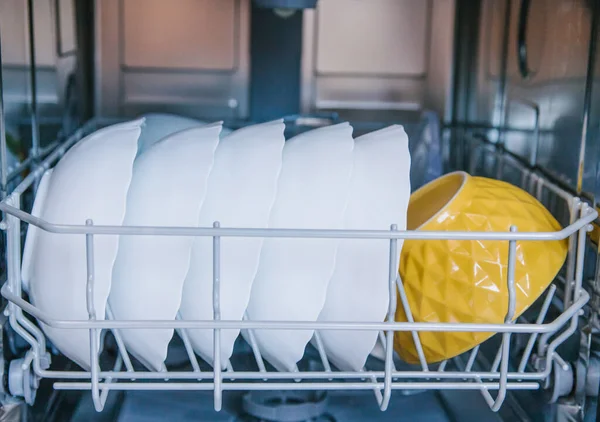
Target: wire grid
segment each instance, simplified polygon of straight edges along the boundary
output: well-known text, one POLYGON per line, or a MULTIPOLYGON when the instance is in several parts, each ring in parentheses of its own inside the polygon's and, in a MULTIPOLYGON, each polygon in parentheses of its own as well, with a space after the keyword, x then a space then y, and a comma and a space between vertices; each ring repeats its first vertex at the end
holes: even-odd
POLYGON ((578 315, 590 297, 582 287, 585 234, 598 214, 591 207, 542 178, 530 172, 531 187, 538 193, 547 188, 568 203, 572 223, 561 231, 546 233, 519 233, 516 226, 509 232, 434 232, 398 231, 393 224, 389 230, 319 230, 222 228, 217 221, 212 227, 162 227, 96 226, 91 219, 84 225, 53 225, 21 210, 21 195, 72 145, 97 126, 93 120, 60 145, 0 203, 0 209, 7 216, 1 227, 7 231, 7 257, 8 279, 0 291, 7 300, 10 325, 31 345, 22 367, 31 369, 34 377, 66 380, 54 383, 54 388, 64 390, 91 390, 95 409, 101 411, 111 390, 214 390, 214 410, 221 410, 223 390, 372 390, 381 410, 387 410, 392 390, 429 389, 479 390, 493 411, 498 411, 509 390, 536 389, 550 376, 554 363, 566 364, 555 350, 577 329, 578 315), (388 322, 250 321, 225 321, 220 318, 220 238, 231 236, 263 237, 388 239, 390 245, 388 322), (135 321, 114 320, 109 308, 106 320, 97 320, 94 305, 94 240, 96 235, 125 235, 208 236, 213 238, 213 320, 135 321), (394 263, 399 239, 490 240, 505 240, 509 251, 507 285, 510 296, 504 324, 430 323, 415 322, 394 263), (52 233, 78 234, 86 237, 88 320, 70 321, 54 319, 22 298, 20 272, 21 220, 52 233), (556 290, 553 284, 548 290, 535 323, 513 323, 516 296, 514 282, 516 246, 518 241, 543 241, 563 239, 570 237, 566 284, 572 283, 571 300, 565 300, 562 312, 551 322, 543 323, 556 290), (501 343, 489 372, 474 371, 473 366, 479 352, 479 346, 468 353, 467 364, 454 371, 447 371, 447 360, 432 370, 426 362, 419 336, 420 331, 501 332, 501 343), (192 371, 148 372, 135 371, 118 330, 127 328, 174 328, 182 338, 192 367, 192 371), (255 329, 315 329, 315 341, 324 371, 268 372, 253 334, 255 329), (377 330, 385 352, 384 371, 341 372, 332 370, 320 340, 319 330, 377 330), (54 328, 67 329, 88 329, 90 334, 91 371, 58 371, 49 369, 50 360, 44 335, 25 313, 54 328), (224 372, 220 360, 220 330, 232 328, 246 330, 258 371, 236 371, 228 361, 224 372), (395 331, 411 331, 421 365, 414 370, 396 371, 393 359, 393 339, 395 331), (214 329, 214 365, 212 371, 202 371, 185 332, 193 328, 214 329), (112 330, 120 353, 111 371, 103 371, 99 364, 98 335, 103 330, 112 330), (511 337, 515 335, 528 335, 527 345, 518 363, 510 363, 511 337), (397 292, 407 317, 408 322, 394 322, 397 292), (537 342, 537 359, 534 368, 527 367, 537 342), (497 389, 495 397, 490 393, 497 389))

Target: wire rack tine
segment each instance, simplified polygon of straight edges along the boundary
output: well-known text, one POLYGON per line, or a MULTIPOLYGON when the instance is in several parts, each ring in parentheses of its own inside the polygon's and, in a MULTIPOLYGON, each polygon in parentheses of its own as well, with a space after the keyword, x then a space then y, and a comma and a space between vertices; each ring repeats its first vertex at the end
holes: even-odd
POLYGON ((314 335, 315 341, 319 355, 325 371, 327 372, 331 372, 331 367, 329 363, 325 349, 323 344, 322 339, 318 330, 315 330, 314 335))
MULTIPOLYGON (((177 332, 182 340, 185 349, 191 364, 194 372, 201 372, 200 366, 195 354, 187 333, 187 330, 183 329, 178 329, 177 332)), ((176 318, 181 321, 181 315, 178 311, 176 318)))
MULTIPOLYGON (((116 372, 120 371, 123 363, 122 355, 118 355, 114 366, 113 367, 113 372, 116 372)), ((108 389, 103 389, 100 396, 101 402, 104 406, 106 402, 108 394, 110 390, 108 389)), ((109 376, 110 377, 106 377, 105 382, 107 383, 118 382, 118 380, 114 380, 113 378, 109 376)))
POLYGON ((502 350, 500 347, 496 354, 491 367, 491 372, 497 372, 500 365, 501 355, 502 350))
MULTIPOLYGON (((521 358, 518 368, 518 372, 524 372, 528 361, 538 336, 538 333, 532 333, 529 337, 528 342, 521 358)), ((542 324, 546 316, 556 290, 556 285, 552 284, 548 290, 539 314, 536 320, 536 324, 542 324)))
MULTIPOLYGON (((377 403, 380 407, 383 403, 383 396, 380 388, 377 387, 377 382, 378 384, 377 378, 374 374, 369 374, 367 375, 370 381, 373 385, 373 392, 377 403)), ((361 372, 365 372, 366 375, 368 371, 363 367, 361 371, 361 372)), ((333 379, 329 379, 330 381, 333 379)))
POLYGON ((473 366, 479 350, 480 346, 478 345, 474 348, 473 348, 469 356, 469 358, 465 367, 465 371, 467 372, 471 372, 473 366))
MULTIPOLYGON (((295 373, 300 373, 299 369, 297 365, 297 364, 292 368, 292 372, 295 373)), ((298 377, 295 377, 294 380, 294 382, 299 383, 302 381, 302 378, 298 377)))
MULTIPOLYGON (((437 369, 438 374, 444 372, 448 362, 448 360, 441 361, 437 369)), ((436 381, 441 381, 441 378, 437 376, 436 381)))
MULTIPOLYGON (((387 349, 386 348, 386 339, 385 332, 381 331, 379 331, 378 336, 378 340, 381 344, 384 351, 384 353, 387 349)), ((392 365, 392 369, 395 373, 397 369, 394 362, 392 358, 391 365, 392 365)))
MULTIPOLYGON (((474 381, 481 386, 480 392, 484 398, 484 399, 490 408, 494 407, 495 400, 490 393, 490 383, 484 383, 483 378, 479 373, 470 372, 472 366, 475 360, 479 347, 475 347, 470 353, 468 362, 465 366, 465 370, 461 373, 464 377, 463 380, 470 382, 474 381)), ((462 367, 462 361, 460 356, 457 356, 452 359, 458 369, 462 367)), ((445 369, 441 365, 449 360, 445 360, 440 365, 441 369, 438 370, 438 374, 445 369)), ((499 383, 496 383, 493 388, 499 389, 500 387, 499 383)), ((494 374, 498 376, 495 379, 500 379, 500 374, 494 374)), ((507 383, 507 390, 509 387, 507 383)))
POLYGON ((383 331, 379 331, 378 334, 378 340, 381 344, 384 350, 385 350, 385 342, 386 344, 385 332, 383 331))
MULTIPOLYGON (((398 291, 405 314, 408 322, 414 323, 414 319, 410 307, 403 284, 401 277, 397 274, 396 283, 398 291)), ((421 342, 419 333, 416 331, 412 331, 411 333, 413 340, 418 356, 421 367, 423 371, 428 371, 428 365, 426 361, 421 342)))
MULTIPOLYGON (((253 353, 259 372, 266 373, 266 368, 259 348, 256 339, 254 335, 254 330, 250 329, 245 330, 248 337, 248 341, 253 353)), ((244 313, 243 320, 249 320, 247 313, 244 313)))
MULTIPOLYGON (((162 374, 168 373, 168 370, 164 362, 163 362, 160 367, 158 371, 156 372, 164 373, 162 374)), ((165 381, 167 381, 171 378, 164 378, 165 381)))
MULTIPOLYGON (((128 372, 135 372, 132 364, 127 350, 121 335, 120 330, 116 329, 111 330, 115 339, 119 351, 119 355, 125 365, 128 372)), ((107 319, 111 320, 115 320, 110 304, 107 303, 106 307, 106 311, 107 319)))
MULTIPOLYGON (((235 373, 235 371, 231 362, 232 361, 228 359, 225 366, 225 372, 230 373, 235 373)), ((229 378, 230 381, 235 381, 235 378, 229 378)))

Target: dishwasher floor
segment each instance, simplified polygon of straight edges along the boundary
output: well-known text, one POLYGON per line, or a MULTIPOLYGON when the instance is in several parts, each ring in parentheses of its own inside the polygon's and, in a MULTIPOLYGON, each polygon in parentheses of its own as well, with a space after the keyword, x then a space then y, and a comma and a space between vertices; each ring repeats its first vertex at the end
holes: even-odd
MULTIPOLYGON (((213 410, 212 392, 170 391, 158 392, 132 391, 124 394, 118 409, 107 409, 106 414, 102 413, 98 414, 94 411, 91 397, 84 396, 71 422, 102 422, 106 421, 131 422, 162 422, 167 421, 188 422, 209 421, 248 422, 257 420, 243 415, 241 409, 241 393, 224 394, 224 409, 218 413, 213 410)), ((456 420, 449 416, 443 402, 435 392, 428 392, 407 396, 394 394, 387 412, 383 412, 379 410, 371 393, 359 392, 354 393, 350 392, 339 393, 331 392, 329 396, 329 401, 326 414, 313 422, 371 421, 420 422, 447 422, 456 420)))

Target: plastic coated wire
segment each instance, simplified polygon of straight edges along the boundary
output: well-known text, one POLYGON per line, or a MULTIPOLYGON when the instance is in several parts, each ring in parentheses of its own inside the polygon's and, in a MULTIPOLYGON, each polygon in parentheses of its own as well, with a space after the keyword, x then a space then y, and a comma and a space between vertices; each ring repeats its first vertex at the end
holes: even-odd
MULTIPOLYGON (((581 204, 554 185, 531 172, 530 179, 536 182, 538 194, 544 186, 566 200, 573 200, 571 210, 579 209, 579 217, 571 217, 571 224, 561 231, 550 233, 462 233, 383 230, 373 231, 220 228, 217 223, 213 228, 98 226, 89 221, 85 226, 51 224, 20 210, 20 195, 73 144, 96 125, 92 122, 79 130, 56 149, 0 204, 0 209, 8 214, 9 245, 8 254, 9 279, 1 289, 2 295, 8 299, 11 326, 33 347, 27 363, 38 377, 81 381, 58 382, 53 385, 57 389, 92 390, 95 408, 102 410, 110 390, 213 390, 215 409, 220 410, 223 390, 373 390, 382 410, 388 406, 392 389, 452 389, 481 391, 493 411, 499 408, 508 390, 539 388, 539 382, 547 378, 552 369, 551 360, 563 361, 555 350, 576 328, 580 310, 590 297, 581 287, 583 264, 583 245, 589 224, 597 218, 597 212, 585 204, 581 204), (268 321, 225 321, 220 319, 219 238, 228 236, 268 237, 389 239, 391 257, 395 255, 394 246, 398 239, 470 239, 510 241, 508 286, 509 290, 509 305, 505 324, 422 323, 411 322, 399 323, 268 321), (209 236, 213 238, 213 321, 115 321, 111 319, 96 321, 93 306, 93 238, 97 235, 116 235, 121 234, 184 236, 209 236), (252 343, 253 329, 310 329, 377 330, 385 333, 385 371, 343 372, 332 371, 319 349, 325 370, 309 372, 267 372, 258 348, 251 347, 259 368, 258 372, 236 372, 229 364, 228 371, 222 373, 220 362, 220 329, 245 329, 252 343), (56 320, 21 298, 20 281, 20 240, 19 219, 49 232, 85 235, 88 255, 88 302, 89 320, 73 321, 56 320), (571 247, 574 286, 573 301, 553 322, 542 324, 543 316, 533 324, 511 324, 515 304, 514 279, 515 245, 517 241, 538 241, 563 239, 568 237, 577 238, 571 247), (112 371, 102 371, 98 365, 97 343, 100 330, 111 329, 118 337, 118 330, 129 328, 168 328, 181 330, 195 328, 214 329, 214 369, 201 373, 191 359, 193 371, 163 372, 135 372, 131 366, 126 350, 121 350, 112 371), (478 331, 503 333, 503 342, 490 372, 471 372, 478 348, 472 351, 465 370, 445 371, 445 360, 437 371, 427 372, 426 361, 420 371, 396 371, 393 365, 392 343, 394 331, 478 331), (92 367, 90 372, 81 371, 69 372, 47 370, 43 362, 45 346, 43 333, 24 316, 24 311, 50 326, 63 329, 85 328, 90 330, 92 367), (555 334, 568 323, 568 327, 547 346, 545 370, 534 372, 509 372, 508 367, 511 334, 531 334, 528 345, 534 343, 537 334, 555 334), (496 400, 488 393, 498 389, 496 400), (127 372, 120 371, 126 361, 127 372)), ((390 260, 390 297, 388 320, 393 321, 396 307, 395 291, 398 280, 390 260)), ((544 303, 549 305, 552 294, 548 293, 544 303)))

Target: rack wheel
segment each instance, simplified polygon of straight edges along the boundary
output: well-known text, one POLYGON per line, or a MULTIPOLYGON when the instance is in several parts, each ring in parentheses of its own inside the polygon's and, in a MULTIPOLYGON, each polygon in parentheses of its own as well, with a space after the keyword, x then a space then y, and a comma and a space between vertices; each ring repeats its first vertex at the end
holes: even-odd
POLYGON ((8 381, 9 393, 14 396, 23 397, 25 401, 28 405, 33 405, 39 385, 39 379, 32 371, 31 364, 31 360, 26 357, 11 361, 9 368, 8 381))
POLYGON ((548 396, 548 403, 555 403, 560 398, 570 394, 574 385, 574 373, 570 364, 567 364, 568 368, 564 367, 555 361, 553 361, 553 365, 552 378, 553 376, 552 384, 549 390, 547 390, 548 396))

